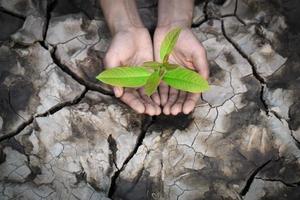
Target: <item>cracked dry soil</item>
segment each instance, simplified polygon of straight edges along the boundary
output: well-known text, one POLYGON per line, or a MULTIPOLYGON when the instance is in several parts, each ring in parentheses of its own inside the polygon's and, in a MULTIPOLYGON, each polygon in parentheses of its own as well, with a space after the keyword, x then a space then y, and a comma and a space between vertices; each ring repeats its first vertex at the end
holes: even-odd
MULTIPOLYGON (((0 199, 38 199, 123 200, 148 199, 161 200, 236 199, 250 200, 273 199, 287 200, 300 199, 300 92, 300 47, 299 1, 226 0, 224 4, 220 1, 196 1, 192 30, 205 47, 210 64, 210 78, 211 90, 203 94, 194 112, 190 115, 148 117, 136 114, 114 97, 105 85, 96 82, 94 78, 103 68, 102 60, 111 38, 96 0, 47 0, 43 1, 23 0, 0 0, 0 22, 2 29, 0 33, 0 199)), ((139 11, 146 26, 153 32, 156 23, 157 1, 138 0, 139 11)))

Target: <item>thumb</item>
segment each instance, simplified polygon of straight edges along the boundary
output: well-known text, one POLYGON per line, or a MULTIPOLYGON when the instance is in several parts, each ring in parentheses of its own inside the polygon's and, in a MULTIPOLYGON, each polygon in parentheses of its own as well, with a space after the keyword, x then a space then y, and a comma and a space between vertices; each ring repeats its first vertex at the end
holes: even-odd
MULTIPOLYGON (((109 69, 120 66, 121 64, 121 63, 118 59, 114 59, 115 56, 108 56, 108 55, 107 53, 104 59, 104 68, 109 69)), ((125 90, 121 87, 113 87, 113 90, 116 97, 119 98, 123 95, 124 91, 125 90)))
POLYGON ((194 65, 194 66, 198 73, 199 73, 207 80, 209 76, 209 70, 208 63, 205 50, 203 49, 199 50, 198 51, 193 57, 194 65))
POLYGON ((119 87, 115 86, 114 88, 113 86, 113 90, 116 97, 119 98, 123 95, 124 91, 125 90, 121 87, 119 87))

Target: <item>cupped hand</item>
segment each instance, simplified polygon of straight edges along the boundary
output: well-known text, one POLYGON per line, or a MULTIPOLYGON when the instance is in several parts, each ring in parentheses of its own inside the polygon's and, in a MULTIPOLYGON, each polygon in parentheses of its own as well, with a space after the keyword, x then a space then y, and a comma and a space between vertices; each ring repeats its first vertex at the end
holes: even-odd
MULTIPOLYGON (((174 64, 178 64, 197 71, 201 75, 206 79, 208 78, 209 74, 208 64, 206 54, 206 52, 204 48, 195 36, 190 28, 183 28, 180 34, 177 42, 169 58, 169 62, 174 64)), ((154 94, 155 97, 159 96, 159 100, 158 102, 163 108, 163 113, 167 115, 171 114, 176 115, 182 112, 185 114, 189 114, 195 107, 197 102, 200 97, 200 93, 191 93, 180 91, 170 87, 161 82, 158 93, 154 94)), ((166 26, 157 28, 154 35, 154 52, 155 60, 161 62, 160 57, 160 46, 164 38, 169 31, 177 26, 166 26)))
MULTIPOLYGON (((111 68, 119 66, 133 66, 142 65, 144 62, 153 60, 153 51, 151 38, 147 29, 143 28, 127 28, 126 30, 122 30, 114 34, 112 41, 105 56, 104 60, 104 64, 106 68, 111 68)), ((161 111, 160 106, 154 102, 151 98, 147 96, 142 88, 139 89, 115 87, 113 88, 115 96, 119 98, 137 112, 140 113, 145 113, 149 115, 159 115, 161 111)), ((156 103, 158 97, 154 97, 153 99, 156 99, 156 103)))

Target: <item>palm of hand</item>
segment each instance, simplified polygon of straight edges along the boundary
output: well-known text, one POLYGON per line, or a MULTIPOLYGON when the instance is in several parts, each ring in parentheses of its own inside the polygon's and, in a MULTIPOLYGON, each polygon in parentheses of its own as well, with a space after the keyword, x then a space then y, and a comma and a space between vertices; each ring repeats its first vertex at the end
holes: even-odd
MULTIPOLYGON (((205 50, 194 35, 190 29, 183 29, 179 37, 175 47, 172 53, 169 58, 170 63, 178 64, 197 71, 199 73, 205 78, 208 79, 208 67, 206 55, 205 50)), ((159 87, 159 91, 160 103, 163 107, 164 114, 169 115, 169 114, 176 115, 181 112, 187 114, 191 112, 194 108, 200 96, 200 94, 189 93, 171 88, 163 83, 159 87)), ((160 61, 159 51, 161 42, 162 42, 164 37, 167 33, 169 29, 157 29, 154 38, 154 48, 155 60, 160 61)))
MULTIPOLYGON (((104 59, 104 63, 107 68, 111 68, 119 66, 130 66, 141 65, 143 62, 153 60, 153 51, 151 39, 149 34, 147 30, 139 28, 140 29, 118 32, 114 37, 104 59)), ((121 101, 122 101, 128 105, 138 113, 145 113, 151 115, 156 115, 160 114, 161 110, 159 106, 149 97, 144 93, 143 89, 137 89, 114 87, 114 92, 116 97, 120 97, 121 101)))

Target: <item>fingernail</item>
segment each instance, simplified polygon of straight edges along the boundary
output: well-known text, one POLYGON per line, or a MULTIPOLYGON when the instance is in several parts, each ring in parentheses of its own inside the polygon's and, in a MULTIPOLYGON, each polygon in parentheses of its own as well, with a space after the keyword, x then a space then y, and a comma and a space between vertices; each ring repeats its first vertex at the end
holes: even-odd
POLYGON ((122 93, 122 89, 118 87, 114 87, 114 91, 115 95, 117 98, 121 97, 122 93))

